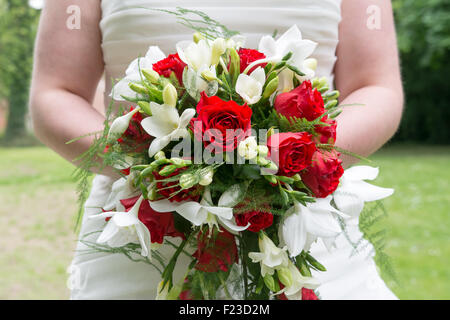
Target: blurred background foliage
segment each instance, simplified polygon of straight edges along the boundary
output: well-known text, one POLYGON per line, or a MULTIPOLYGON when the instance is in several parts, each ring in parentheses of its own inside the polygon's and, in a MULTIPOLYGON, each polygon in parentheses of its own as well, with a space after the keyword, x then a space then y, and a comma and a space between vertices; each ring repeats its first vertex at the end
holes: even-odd
POLYGON ((32 70, 32 61, 34 41, 40 12, 29 6, 22 0, 0 0, 0 99, 4 98, 12 108, 9 108, 9 112, 6 128, 2 138, 3 143, 11 145, 22 144, 28 134, 26 130, 25 117, 27 113, 29 84, 32 70))
POLYGON ((450 94, 448 78, 450 74, 450 0, 393 0, 393 4, 397 26, 398 42, 401 55, 403 79, 406 98, 405 111, 400 128, 393 141, 407 141, 446 144, 450 144, 450 110, 449 106, 450 94))

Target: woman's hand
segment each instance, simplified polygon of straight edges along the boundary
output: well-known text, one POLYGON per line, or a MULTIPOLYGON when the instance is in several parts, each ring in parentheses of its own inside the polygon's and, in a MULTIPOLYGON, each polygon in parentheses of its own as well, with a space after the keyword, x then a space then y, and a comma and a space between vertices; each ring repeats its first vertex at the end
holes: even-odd
MULTIPOLYGON (((362 106, 347 106, 337 119, 338 123, 336 144, 340 147, 364 156, 368 156, 377 150, 393 136, 399 125, 402 113, 403 103, 403 95, 393 14, 390 1, 372 0, 342 0, 342 20, 339 31, 339 43, 337 51, 338 58, 335 69, 336 87, 341 93, 341 104, 362 104, 362 106), (368 23, 370 15, 366 10, 371 6, 380 10, 380 29, 370 29, 368 23)), ((354 158, 343 156, 344 164, 348 165, 358 160, 354 158)))
MULTIPOLYGON (((67 141, 86 134, 103 130, 104 116, 96 110, 92 105, 98 83, 103 73, 104 66, 101 47, 101 33, 99 29, 99 23, 101 16, 100 1, 70 0, 47 0, 42 13, 36 42, 34 66, 30 98, 30 109, 36 136, 44 143, 69 161, 75 164, 73 160, 88 149, 93 141, 93 137, 87 137, 68 145, 67 141), (71 29, 66 25, 70 15, 67 11, 68 7, 74 5, 80 7, 81 21, 80 29, 71 29)), ((104 169, 103 174, 114 175, 112 168, 104 169)))

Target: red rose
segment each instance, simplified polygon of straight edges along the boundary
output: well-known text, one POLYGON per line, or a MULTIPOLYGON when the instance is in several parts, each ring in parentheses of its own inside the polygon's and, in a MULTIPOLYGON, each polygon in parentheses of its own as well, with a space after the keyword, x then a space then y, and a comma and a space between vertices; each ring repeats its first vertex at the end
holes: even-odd
POLYGON ((208 233, 204 233, 200 232, 197 238, 197 250, 193 255, 198 261, 195 267, 198 270, 205 272, 216 272, 220 270, 226 272, 231 265, 238 262, 238 253, 234 235, 222 228, 218 233, 216 237, 213 236, 209 237, 208 233))
POLYGON ((249 222, 251 224, 247 230, 253 232, 258 232, 261 230, 263 230, 272 225, 273 221, 273 214, 267 211, 256 210, 251 211, 235 215, 236 224, 239 226, 247 226, 249 222))
MULTIPOLYGON (((186 189, 182 189, 179 185, 179 181, 172 181, 168 182, 160 181, 156 183, 157 193, 172 202, 180 202, 188 200, 197 201, 199 200, 201 192, 201 186, 195 186, 192 188, 186 189)), ((153 176, 154 176, 156 180, 162 180, 178 175, 180 175, 182 171, 186 170, 186 168, 179 168, 172 173, 166 176, 162 176, 156 171, 153 172, 153 176)), ((165 167, 164 165, 161 169, 165 167)))
POLYGON ((322 153, 318 151, 314 154, 312 165, 301 173, 302 180, 305 184, 313 193, 317 198, 324 198, 326 197, 335 191, 339 184, 340 179, 344 172, 342 165, 342 161, 337 157, 340 155, 335 152, 326 152, 322 153))
POLYGON ((181 292, 178 298, 180 299, 178 300, 194 300, 194 296, 193 296, 191 291, 189 290, 185 290, 181 292))
MULTIPOLYGON (((185 238, 183 233, 176 230, 174 224, 173 214, 169 212, 167 213, 162 213, 154 211, 150 206, 148 201, 144 200, 141 205, 139 209, 138 215, 138 219, 147 227, 150 232, 151 238, 151 243, 158 243, 162 244, 165 236, 178 237, 185 238)), ((128 212, 135 204, 139 198, 139 196, 131 198, 122 200, 120 201, 125 208, 128 212)))
POLYGON ((310 81, 304 81, 301 85, 289 92, 280 94, 276 97, 274 105, 276 112, 289 118, 293 117, 298 118, 305 118, 309 121, 313 121, 319 117, 325 112, 323 99, 320 93, 315 89, 313 89, 310 81))
POLYGON ((334 144, 336 140, 336 132, 337 124, 335 120, 330 119, 326 116, 321 119, 321 123, 327 124, 329 125, 320 125, 320 124, 315 126, 315 131, 318 135, 317 139, 317 143, 330 144, 334 144))
POLYGON ((311 165, 312 158, 316 150, 316 146, 312 140, 311 134, 304 132, 300 132, 294 133, 289 132, 285 133, 282 133, 271 135, 268 140, 267 145, 269 149, 272 160, 278 165, 279 169, 278 174, 289 177, 301 172, 303 170, 311 165))
POLYGON ((304 288, 302 288, 302 300, 319 300, 317 296, 314 291, 315 290, 304 288))
POLYGON ((178 54, 171 54, 166 58, 154 64, 153 65, 153 70, 157 72, 160 75, 169 78, 172 72, 174 72, 178 80, 181 85, 183 84, 182 77, 184 69, 187 65, 180 59, 178 54))
MULTIPOLYGON (((240 59, 240 73, 243 73, 246 68, 252 63, 255 61, 260 60, 266 58, 266 56, 262 53, 254 49, 240 48, 238 52, 240 59)), ((251 74, 257 67, 261 67, 263 68, 268 64, 266 63, 256 65, 249 70, 248 74, 251 74)))
POLYGON ((210 148, 214 146, 218 152, 231 151, 237 148, 238 144, 245 139, 251 129, 251 122, 252 110, 246 103, 242 106, 233 101, 224 101, 216 96, 208 97, 205 93, 201 93, 201 98, 197 106, 197 111, 198 117, 192 120, 194 134, 197 139, 205 141, 205 147, 210 148))

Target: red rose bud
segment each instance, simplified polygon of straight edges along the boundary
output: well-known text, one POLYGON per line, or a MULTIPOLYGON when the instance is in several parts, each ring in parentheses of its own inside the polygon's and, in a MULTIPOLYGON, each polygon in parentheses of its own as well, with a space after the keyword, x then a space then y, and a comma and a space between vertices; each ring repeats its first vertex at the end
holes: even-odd
POLYGON ((200 232, 197 238, 197 250, 193 255, 198 261, 195 267, 198 270, 205 272, 216 272, 220 270, 226 272, 231 265, 238 262, 238 251, 234 235, 222 228, 218 233, 216 237, 213 235, 209 238, 209 234, 200 232))
POLYGON ((235 150, 241 141, 247 137, 251 128, 251 122, 252 110, 246 103, 242 106, 233 101, 225 101, 216 96, 209 97, 203 92, 200 100, 197 106, 197 111, 198 117, 191 120, 195 138, 204 142, 206 148, 214 148, 217 152, 231 151, 235 150))
POLYGON ((181 85, 183 84, 182 77, 184 69, 187 65, 179 58, 178 54, 171 54, 166 58, 154 64, 153 65, 153 70, 157 72, 160 75, 169 78, 172 72, 174 72, 178 80, 181 85))
POLYGON ((313 121, 319 117, 325 112, 323 99, 321 95, 317 90, 312 88, 310 81, 304 81, 301 85, 289 92, 280 94, 276 97, 274 105, 276 111, 280 114, 289 118, 293 117, 298 118, 305 118, 309 121, 313 121))
POLYGON ((319 136, 315 139, 317 143, 328 144, 334 144, 336 140, 336 134, 337 124, 335 120, 330 119, 326 116, 321 119, 321 123, 327 124, 329 125, 316 125, 314 129, 315 131, 318 135, 319 136))
POLYGON ((316 147, 312 139, 312 135, 306 132, 298 132, 294 133, 288 132, 284 133, 274 134, 269 137, 267 144, 270 151, 270 156, 274 162, 278 165, 279 169, 277 175, 291 177, 300 172, 311 165, 313 156, 316 151, 316 147))
MULTIPOLYGON (((147 227, 150 232, 151 238, 151 243, 158 243, 162 244, 165 236, 178 237, 185 238, 184 234, 176 230, 174 224, 173 214, 170 212, 166 213, 162 213, 154 211, 150 206, 148 201, 144 200, 141 205, 139 209, 138 215, 138 219, 147 227)), ((139 196, 132 198, 121 200, 122 205, 124 206, 127 212, 132 208, 139 198, 139 196)))
POLYGON ((273 214, 267 211, 256 210, 251 211, 235 215, 236 224, 239 226, 247 226, 249 222, 251 224, 247 230, 253 232, 258 232, 261 230, 263 230, 272 225, 273 221, 273 214))
POLYGON ((342 165, 342 161, 338 158, 339 154, 336 152, 326 152, 322 153, 318 151, 314 154, 312 165, 303 172, 301 174, 302 179, 305 184, 313 193, 317 198, 324 198, 333 193, 338 187, 340 179, 344 172, 342 165))

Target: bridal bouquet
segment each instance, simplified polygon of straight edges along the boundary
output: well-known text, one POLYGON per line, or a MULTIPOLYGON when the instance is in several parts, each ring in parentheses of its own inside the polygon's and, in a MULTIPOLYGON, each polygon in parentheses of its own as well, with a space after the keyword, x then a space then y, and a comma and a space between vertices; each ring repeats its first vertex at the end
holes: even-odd
POLYGON ((125 77, 115 84, 112 93, 113 100, 125 102, 125 106, 107 128, 106 147, 102 155, 105 163, 119 169, 122 177, 113 184, 111 195, 99 214, 90 218, 106 220, 95 243, 101 248, 124 253, 132 259, 148 262, 160 271, 162 280, 158 288, 158 299, 215 299, 225 297, 231 299, 318 299, 315 290, 320 284, 312 274, 327 270, 310 252, 311 245, 319 240, 332 251, 335 239, 343 230, 343 225, 360 214, 365 202, 379 200, 392 194, 393 190, 376 187, 364 181, 376 179, 379 170, 366 166, 358 166, 344 171, 339 155, 344 151, 334 145, 336 137, 336 118, 341 110, 338 102, 339 92, 330 90, 327 79, 314 77, 318 61, 310 57, 317 44, 303 38, 296 25, 279 37, 263 36, 257 50, 246 48, 244 36, 229 33, 224 36, 207 32, 195 32, 193 40, 177 43, 176 52, 167 56, 157 47, 151 46, 146 55, 133 61, 126 71, 125 77), (181 282, 174 281, 174 270, 180 255, 188 255, 192 262, 185 266, 185 274, 181 282), (166 262, 157 251, 162 245, 174 247, 174 254, 166 262))

